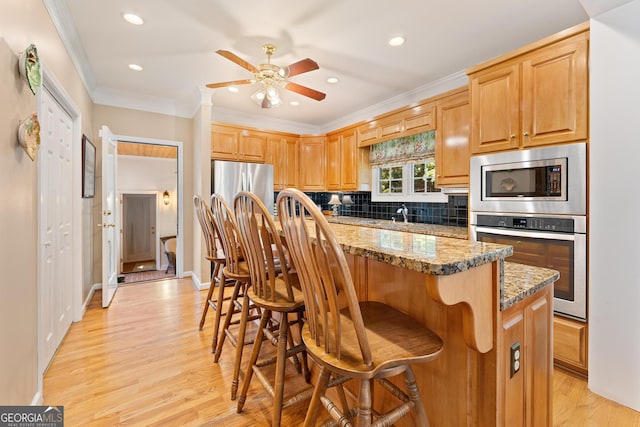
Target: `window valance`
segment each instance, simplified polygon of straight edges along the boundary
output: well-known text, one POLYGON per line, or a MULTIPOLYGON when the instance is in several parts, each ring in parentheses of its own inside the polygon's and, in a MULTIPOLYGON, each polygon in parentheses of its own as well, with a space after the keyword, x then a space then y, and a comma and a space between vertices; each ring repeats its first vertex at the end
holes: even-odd
POLYGON ((375 144, 370 147, 370 164, 374 167, 385 167, 417 162, 426 160, 434 157, 435 151, 435 131, 431 131, 391 140, 375 144))

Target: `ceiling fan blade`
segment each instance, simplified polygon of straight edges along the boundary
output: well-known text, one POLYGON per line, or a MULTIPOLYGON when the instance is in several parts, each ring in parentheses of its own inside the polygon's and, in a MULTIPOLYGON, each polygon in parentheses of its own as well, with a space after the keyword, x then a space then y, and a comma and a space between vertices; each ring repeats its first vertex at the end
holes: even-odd
POLYGON ((216 53, 237 64, 251 72, 255 74, 259 71, 256 67, 229 51, 225 50, 217 50, 216 53))
POLYGON ((285 86, 284 85, 285 89, 289 90, 308 97, 314 99, 318 101, 325 100, 326 94, 310 88, 291 82, 287 82, 285 86))
POLYGON ((255 80, 249 79, 243 79, 245 80, 240 80, 224 82, 208 84, 207 83, 206 87, 211 88, 215 88, 231 86, 237 85, 250 84, 255 82, 255 80))
POLYGON ((318 69, 320 68, 317 63, 309 58, 307 58, 291 64, 285 67, 284 66, 285 75, 289 77, 297 75, 318 69))

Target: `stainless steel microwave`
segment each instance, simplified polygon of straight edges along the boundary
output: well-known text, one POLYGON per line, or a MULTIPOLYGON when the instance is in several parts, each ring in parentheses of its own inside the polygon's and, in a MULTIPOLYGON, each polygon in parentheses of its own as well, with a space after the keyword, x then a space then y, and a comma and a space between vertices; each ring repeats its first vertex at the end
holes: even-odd
POLYGON ((470 210, 476 212, 490 212, 539 213, 579 215, 586 215, 586 143, 581 143, 570 144, 484 155, 471 157, 470 166, 470 210))

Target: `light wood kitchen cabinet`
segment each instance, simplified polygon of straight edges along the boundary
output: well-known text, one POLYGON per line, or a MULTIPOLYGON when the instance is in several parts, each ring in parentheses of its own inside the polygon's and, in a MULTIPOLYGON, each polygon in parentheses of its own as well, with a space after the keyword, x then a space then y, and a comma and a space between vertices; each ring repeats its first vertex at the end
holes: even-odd
POLYGON ((501 318, 502 331, 498 335, 498 351, 502 352, 502 357, 498 357, 498 384, 505 384, 504 392, 499 395, 496 425, 509 426, 552 426, 552 376, 553 362, 551 357, 553 308, 552 307, 552 287, 550 286, 533 297, 528 298, 503 312, 501 318), (518 369, 514 369, 516 358, 518 369))
POLYGON ((324 191, 325 187, 325 136, 308 136, 304 135, 299 137, 299 163, 298 188, 303 191, 324 191))
POLYGON ((588 136, 588 22, 564 31, 468 70, 471 102, 471 153, 475 154, 586 140, 588 136))
POLYGON ((274 134, 267 137, 267 148, 265 162, 274 166, 274 190, 280 190, 289 187, 297 187, 298 163, 298 158, 297 137, 274 134))
POLYGON ((211 158, 217 160, 230 160, 263 163, 265 159, 266 145, 267 136, 266 133, 235 126, 212 124, 211 129, 211 158))
POLYGON ((398 138, 428 131, 435 129, 436 123, 436 111, 435 104, 429 102, 425 102, 413 107, 407 108, 381 116, 365 124, 359 125, 356 131, 358 147, 363 147, 387 140, 398 138))
POLYGON ((470 117, 469 92, 467 88, 455 91, 450 95, 439 100, 437 106, 437 127, 435 143, 436 157, 436 186, 454 186, 469 187, 469 161, 470 157, 469 142, 469 125, 470 117))
POLYGON ((553 351, 555 362, 560 365, 586 375, 588 367, 587 352, 588 338, 588 327, 586 323, 573 320, 558 316, 555 316, 553 321, 554 333, 554 347, 553 351))
POLYGON ((354 128, 327 135, 325 151, 326 157, 326 161, 325 165, 326 169, 325 184, 326 189, 332 191, 352 191, 357 189, 358 181, 358 149, 356 141, 356 132, 354 128))

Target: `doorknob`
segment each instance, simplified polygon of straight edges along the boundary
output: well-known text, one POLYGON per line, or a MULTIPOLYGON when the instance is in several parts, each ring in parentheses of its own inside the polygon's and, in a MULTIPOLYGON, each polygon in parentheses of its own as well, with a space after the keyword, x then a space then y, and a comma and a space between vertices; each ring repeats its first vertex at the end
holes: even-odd
POLYGON ((103 215, 107 216, 112 214, 112 211, 108 210, 104 210, 106 211, 103 211, 103 215))

